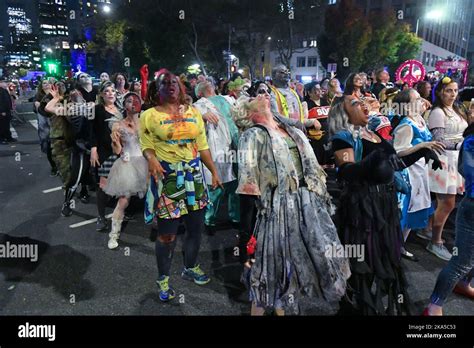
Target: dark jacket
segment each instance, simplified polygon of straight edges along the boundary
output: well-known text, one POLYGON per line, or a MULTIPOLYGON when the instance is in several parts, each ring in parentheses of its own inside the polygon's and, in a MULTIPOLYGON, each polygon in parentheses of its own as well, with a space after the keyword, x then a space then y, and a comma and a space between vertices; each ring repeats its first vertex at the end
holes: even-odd
POLYGON ((11 112, 13 107, 12 102, 10 95, 6 89, 0 87, 0 114, 6 113, 6 116, 11 116, 11 112))

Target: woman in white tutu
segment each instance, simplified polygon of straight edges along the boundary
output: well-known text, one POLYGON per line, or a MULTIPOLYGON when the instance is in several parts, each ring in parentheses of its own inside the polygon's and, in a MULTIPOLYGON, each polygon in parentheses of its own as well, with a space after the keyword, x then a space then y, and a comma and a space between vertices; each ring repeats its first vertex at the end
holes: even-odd
POLYGON ((115 154, 120 155, 119 159, 115 161, 110 171, 107 183, 104 189, 104 193, 118 198, 117 205, 113 213, 112 220, 112 228, 109 234, 108 248, 113 249, 117 248, 123 219, 125 210, 129 204, 131 196, 138 195, 141 199, 145 195, 147 188, 148 165, 147 161, 143 156, 140 148, 138 132, 139 128, 139 115, 141 108, 141 98, 135 93, 131 92, 124 95, 124 108, 125 118, 115 123, 112 128, 112 147, 115 154))

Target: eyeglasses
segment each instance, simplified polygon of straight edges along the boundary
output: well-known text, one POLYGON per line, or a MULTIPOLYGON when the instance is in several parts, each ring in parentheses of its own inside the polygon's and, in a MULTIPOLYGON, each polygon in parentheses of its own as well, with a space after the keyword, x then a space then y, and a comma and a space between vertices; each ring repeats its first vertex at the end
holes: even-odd
POLYGON ((269 91, 265 89, 259 89, 257 92, 257 94, 269 94, 269 91))

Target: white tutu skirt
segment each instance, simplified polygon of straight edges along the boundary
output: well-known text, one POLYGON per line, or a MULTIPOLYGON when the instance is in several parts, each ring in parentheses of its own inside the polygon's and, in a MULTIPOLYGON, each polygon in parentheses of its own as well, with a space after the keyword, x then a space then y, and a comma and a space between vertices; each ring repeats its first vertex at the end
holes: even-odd
POLYGON ((147 190, 148 166, 147 160, 143 157, 137 157, 130 157, 130 161, 125 161, 121 158, 117 159, 114 163, 110 171, 105 188, 102 190, 108 195, 116 197, 127 196, 125 197, 137 196, 143 198, 147 190))

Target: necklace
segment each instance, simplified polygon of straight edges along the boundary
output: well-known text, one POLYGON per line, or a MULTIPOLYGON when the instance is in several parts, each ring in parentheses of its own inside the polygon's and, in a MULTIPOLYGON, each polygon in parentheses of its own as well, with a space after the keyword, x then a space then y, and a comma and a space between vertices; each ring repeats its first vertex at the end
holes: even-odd
POLYGON ((112 104, 112 105, 105 106, 105 109, 109 111, 112 111, 112 114, 116 109, 115 105, 112 104))

